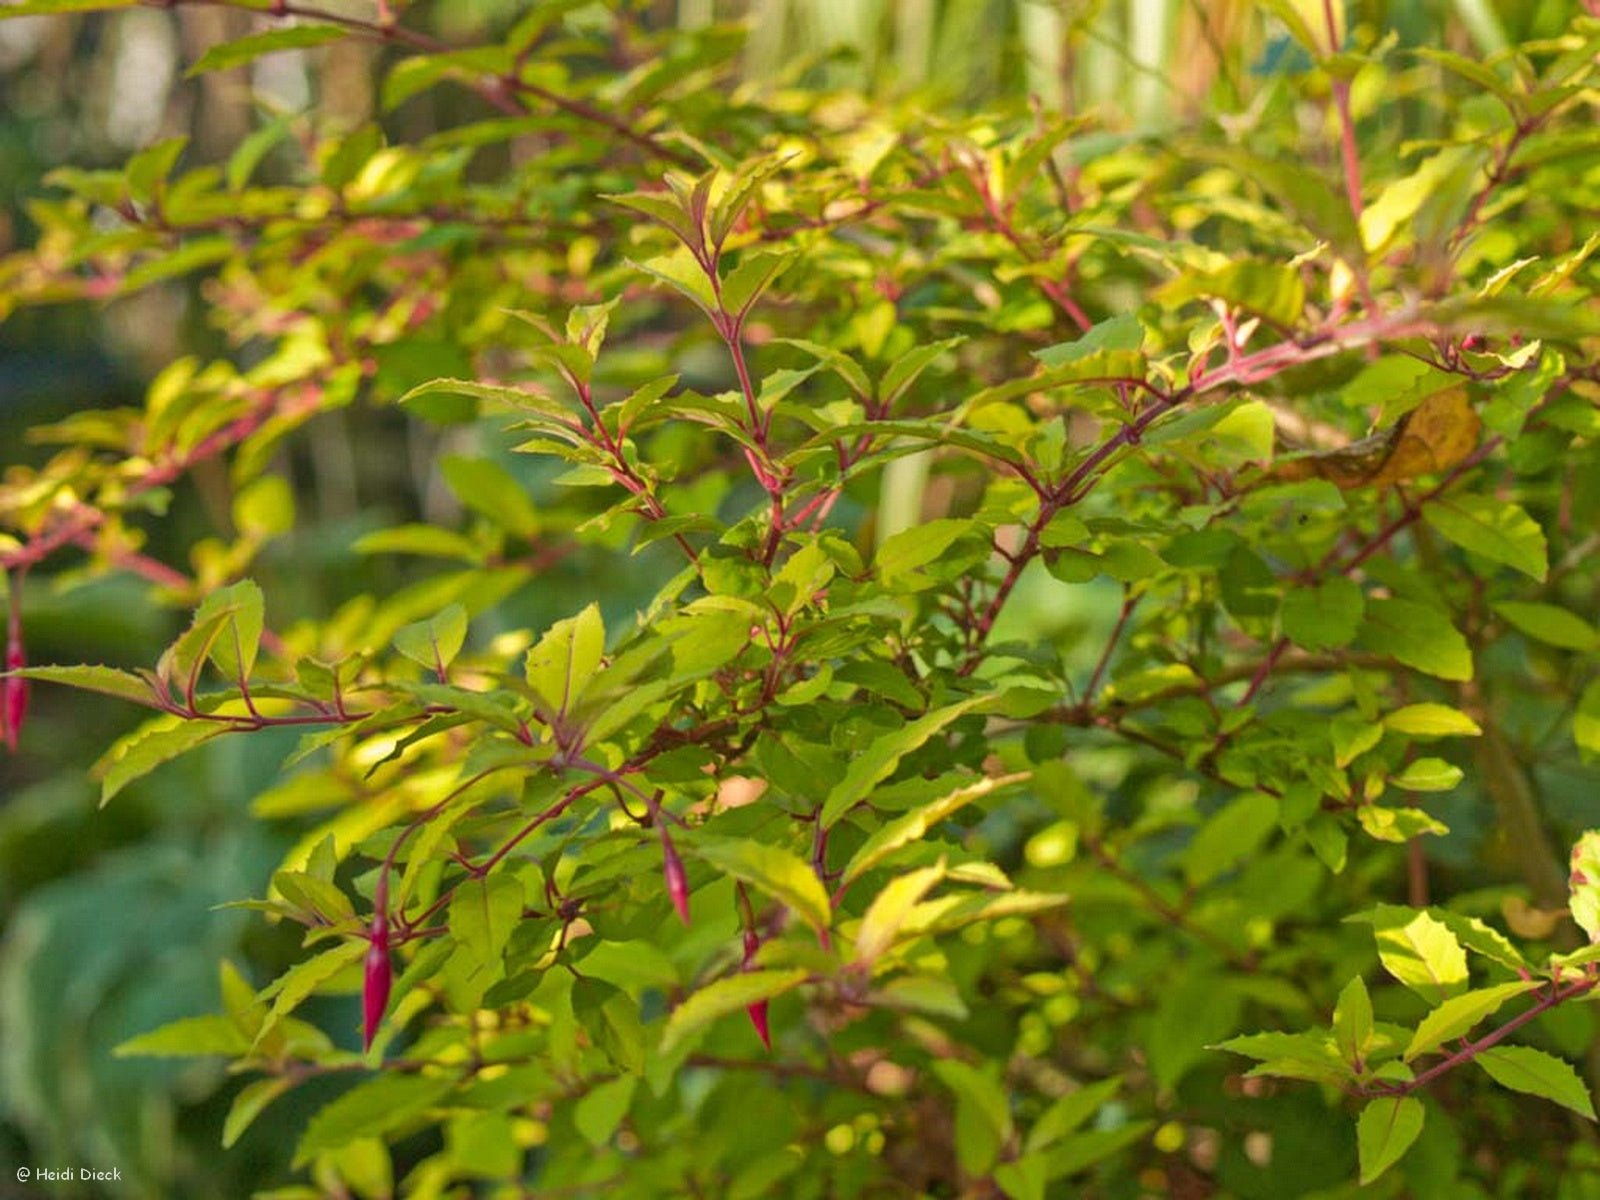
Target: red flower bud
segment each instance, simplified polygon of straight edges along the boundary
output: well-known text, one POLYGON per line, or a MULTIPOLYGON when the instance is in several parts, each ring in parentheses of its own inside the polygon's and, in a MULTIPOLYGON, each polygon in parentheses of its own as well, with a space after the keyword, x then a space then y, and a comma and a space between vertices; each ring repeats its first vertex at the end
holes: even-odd
MULTIPOLYGON (((20 677, 7 677, 0 688, 0 725, 8 750, 15 754, 18 747, 18 740, 27 713, 29 695, 28 680, 20 677)), ((6 653, 6 671, 22 670, 26 665, 26 656, 20 640, 13 636, 6 653)))
POLYGON ((660 828, 660 833, 663 855, 663 868, 667 890, 681 921, 687 926, 690 922, 687 880, 682 862, 675 849, 664 825, 660 828))
MULTIPOLYGON (((770 1052, 771 1042, 768 1021, 768 1001, 762 1000, 747 1006, 745 1010, 765 1048, 770 1052)), ((760 937, 752 926, 747 924, 743 932, 743 957, 740 969, 747 971, 754 968, 754 960, 760 945, 760 937)), ((748 911, 748 902, 741 892, 741 907, 748 911)))
POLYGON ((768 1021, 768 1001, 762 1000, 747 1006, 746 1011, 758 1036, 766 1049, 770 1052, 772 1047, 768 1021))
POLYGON ((364 1025, 364 1050, 369 1050, 386 1010, 392 981, 392 973, 386 915, 380 913, 375 917, 369 937, 369 949, 365 959, 363 995, 364 1025))

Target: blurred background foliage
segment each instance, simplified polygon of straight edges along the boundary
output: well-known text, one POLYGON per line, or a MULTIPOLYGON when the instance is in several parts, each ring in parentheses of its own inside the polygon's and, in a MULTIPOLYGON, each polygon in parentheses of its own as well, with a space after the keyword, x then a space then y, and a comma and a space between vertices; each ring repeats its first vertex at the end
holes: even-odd
MULTIPOLYGON (((297 1115, 270 1111, 226 1157, 218 1149, 222 1117, 237 1086, 214 1065, 113 1058, 110 1048, 135 1033, 218 1004, 214 962, 228 956, 259 980, 292 962, 296 943, 243 913, 212 907, 257 892, 298 832, 292 823, 254 820, 249 800, 267 789, 288 745, 269 736, 223 740, 99 814, 83 767, 138 716, 129 706, 59 689, 39 688, 22 755, 0 763, 0 1196, 12 1186, 16 1167, 115 1166, 125 1177, 115 1196, 232 1198, 285 1178, 297 1115)), ((636 5, 654 25, 719 26, 743 41, 743 71, 753 81, 785 77, 818 89, 860 89, 916 110, 969 111, 1023 104, 1096 116, 1102 126, 1148 134, 1261 104, 1276 77, 1306 65, 1283 31, 1250 0, 663 0, 636 5)), ((314 109, 351 128, 376 117, 382 48, 356 41, 264 57, 249 69, 184 80, 183 70, 205 47, 252 31, 252 16, 222 8, 153 6, 82 18, 0 21, 0 253, 30 243, 27 205, 54 166, 111 167, 158 138, 189 134, 191 162, 220 161, 266 120, 314 109)), ((258 579, 297 611, 328 611, 344 596, 399 586, 392 561, 363 558, 351 546, 362 533, 417 516, 448 524, 455 500, 438 485, 434 462, 448 447, 384 409, 331 414, 289 463, 303 523, 255 566, 258 579)), ((226 340, 204 322, 202 284, 186 279, 111 305, 25 308, 0 325, 0 435, 7 464, 43 456, 26 429, 82 408, 134 403, 159 368, 184 354, 223 355, 226 340)), ((35 580, 25 602, 32 660, 140 664, 180 620, 132 580, 87 581, 69 572, 35 580)), ((1563 27, 1574 0, 1351 0, 1349 21, 1414 44, 1483 54, 1563 27)), ((651 559, 644 555, 623 578, 616 558, 560 562, 505 620, 539 626, 564 612, 562 574, 624 602, 653 590, 651 559)), ((150 548, 157 557, 181 560, 194 541, 227 522, 225 489, 202 472, 179 491, 150 548)), ((406 21, 457 45, 492 38, 528 7, 527 0, 455 0, 407 9, 406 21)), ((407 141, 459 124, 474 97, 433 91, 384 118, 407 141)), ((1444 864, 1473 861, 1475 798, 1463 794, 1443 816, 1456 832, 1431 850, 1444 864)), ((1581 781, 1545 780, 1550 799, 1576 820, 1581 781)), ((1052 619, 1024 593, 1007 616, 1026 625, 1052 619)), ((1384 121, 1427 120, 1388 95, 1384 121)), ((1378 142, 1426 135, 1427 129, 1380 130, 1378 142)), ((64 1199, 99 1195, 92 1185, 51 1191, 64 1199)), ((352 1011, 306 1015, 353 1025, 352 1011)), ((1358 120, 1380 98, 1355 95, 1358 120)), ((365 13, 361 2, 327 6, 365 13)))

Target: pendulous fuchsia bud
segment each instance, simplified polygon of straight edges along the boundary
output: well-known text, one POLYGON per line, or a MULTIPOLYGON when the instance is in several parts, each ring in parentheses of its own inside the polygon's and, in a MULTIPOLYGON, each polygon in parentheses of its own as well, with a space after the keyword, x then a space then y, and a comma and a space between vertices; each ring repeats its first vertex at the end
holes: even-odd
POLYGON ((772 1048, 768 1019, 768 1001, 762 1000, 749 1005, 746 1010, 754 1028, 766 1050, 770 1052, 772 1048))
MULTIPOLYGON (((763 999, 745 1007, 747 1014, 764 1047, 770 1052, 771 1042, 768 1020, 768 1002, 763 999)), ((747 924, 743 934, 743 951, 742 970, 752 970, 755 956, 760 946, 760 940, 754 928, 747 924)))
POLYGON ((687 880, 682 862, 664 825, 660 829, 663 858, 663 870, 668 893, 681 921, 687 926, 690 922, 687 880))
POLYGON ((364 1050, 369 1050, 386 1010, 392 981, 392 971, 386 913, 379 911, 375 916, 368 936, 369 949, 365 959, 363 995, 364 1029, 364 1050))
MULTIPOLYGON (((28 706, 29 692, 27 679, 19 677, 8 677, 0 687, 0 725, 8 750, 15 754, 28 706)), ((7 648, 5 663, 7 671, 22 670, 26 665, 26 654, 19 638, 14 631, 7 648)))

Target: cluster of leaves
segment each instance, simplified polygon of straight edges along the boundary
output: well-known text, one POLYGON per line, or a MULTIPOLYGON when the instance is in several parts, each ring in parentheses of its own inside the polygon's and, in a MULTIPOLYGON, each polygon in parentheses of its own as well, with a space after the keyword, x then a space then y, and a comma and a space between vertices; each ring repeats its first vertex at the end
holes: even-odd
MULTIPOLYGON (((1504 1108, 1505 1088, 1594 1115, 1570 1056, 1595 1042, 1600 834, 1578 835, 1600 739, 1593 533, 1600 508, 1600 377, 1591 238, 1600 21, 1575 12, 1563 33, 1485 61, 1407 50, 1321 5, 1265 5, 1304 61, 1215 125, 1159 141, 1041 113, 935 118, 807 90, 805 73, 727 89, 738 31, 650 32, 622 6, 536 3, 494 45, 443 46, 382 6, 371 20, 273 3, 260 31, 206 51, 197 73, 354 37, 391 49, 382 88, 392 128, 327 129, 311 115, 267 122, 222 165, 181 170, 183 141, 158 143, 117 172, 57 171, 33 249, 0 262, 0 306, 119 299, 196 274, 231 356, 172 364, 139 411, 85 412, 35 434, 60 452, 0 481, 0 552, 16 614, 23 576, 75 548, 94 572, 132 572, 194 617, 151 670, 39 665, 7 675, 7 736, 25 736, 26 680, 86 687, 154 710, 95 767, 105 801, 205 743, 289 727, 303 736, 255 811, 302 834, 252 910, 305 929, 305 959, 260 989, 225 963, 223 1009, 134 1038, 126 1054, 225 1056, 256 1078, 238 1093, 223 1139, 231 1146, 269 1105, 331 1075, 354 1085, 307 1120, 287 1197, 619 1189, 630 1195, 962 1194, 1038 1198, 1093 1171, 1104 1193, 1296 1195, 1402 1168, 1421 1192, 1513 1191, 1528 1170, 1592 1173, 1596 1149, 1542 1109, 1504 1108), (298 527, 285 469, 302 428, 360 401, 482 450, 438 459, 463 527, 412 521, 364 537, 362 553, 418 560, 407 586, 320 614, 278 612, 248 576, 260 550, 298 527), (231 533, 195 545, 187 572, 146 554, 144 527, 190 470, 222 460, 233 495, 231 533), (541 632, 506 626, 498 614, 569 555, 632 555, 652 584, 649 599, 579 595, 541 632), (483 111, 422 141, 401 141, 399 115, 447 84, 468 87, 483 111), (323 1028, 297 1015, 313 995, 363 996, 367 1027, 323 1028), (1344 922, 1369 924, 1394 987, 1366 990, 1369 944, 1344 922), (1430 906, 1440 878, 1475 885, 1430 906), (1269 1092, 1265 1077, 1329 1085, 1269 1092), (291 181, 253 182, 277 157, 291 181)), ((26 0, 4 16, 115 6, 26 0)), ((26 632, 13 615, 8 665, 21 667, 26 632)))

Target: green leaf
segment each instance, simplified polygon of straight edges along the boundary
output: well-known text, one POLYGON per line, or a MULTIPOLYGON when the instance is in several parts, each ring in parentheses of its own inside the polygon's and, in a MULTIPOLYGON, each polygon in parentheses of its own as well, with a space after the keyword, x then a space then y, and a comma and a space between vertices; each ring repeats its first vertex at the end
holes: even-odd
POLYGON ((1573 737, 1579 748, 1592 754, 1600 754, 1600 676, 1586 686, 1581 695, 1573 717, 1573 737))
POLYGON ((80 665, 76 666, 51 666, 33 667, 8 673, 43 682, 54 683, 103 694, 153 707, 156 699, 155 693, 148 681, 132 673, 98 665, 80 665))
POLYGON ((1548 572, 1547 544, 1543 530, 1522 507, 1514 503, 1483 496, 1462 495, 1436 499, 1423 505, 1423 515, 1428 524, 1444 537, 1476 555, 1510 566, 1542 583, 1548 572))
POLYGON ((1450 831, 1446 825, 1422 810, 1410 807, 1393 807, 1365 804, 1357 809, 1356 815, 1365 833, 1377 840, 1399 844, 1424 835, 1444 836, 1450 831))
POLYGON ((964 1171, 973 1176, 985 1175, 996 1163, 1001 1147, 1011 1138, 1013 1127, 1009 1099, 1003 1086, 993 1075, 964 1062, 946 1059, 933 1062, 933 1071, 956 1096, 955 1140, 957 1157, 964 1171))
POLYGON ((760 186, 785 165, 792 155, 775 155, 744 167, 723 193, 721 198, 712 208, 709 215, 709 232, 712 246, 720 248, 760 186))
POLYGON ((405 626, 398 630, 393 639, 396 649, 407 658, 442 676, 464 645, 468 622, 466 610, 459 604, 452 604, 431 618, 405 626))
POLYGON ((389 553, 460 559, 470 563, 483 562, 485 552, 475 542, 459 533, 429 525, 411 524, 373 532, 356 539, 352 547, 356 553, 363 555, 389 553))
POLYGON ((385 1074, 362 1082, 320 1110, 308 1125, 296 1149, 293 1165, 297 1170, 323 1152, 340 1150, 359 1138, 378 1137, 396 1130, 421 1116, 455 1088, 455 1076, 385 1074))
POLYGON ((952 338, 918 346, 907 352, 890 365, 879 382, 878 391, 879 402, 885 412, 891 409, 927 368, 944 354, 963 343, 964 338, 952 338))
POLYGON ((601 198, 645 215, 673 233, 687 248, 698 248, 704 245, 703 232, 679 198, 667 192, 636 192, 624 194, 604 194, 601 198))
POLYGON ((1478 146, 1450 146, 1423 160, 1413 172, 1388 182, 1361 214, 1360 227, 1365 246, 1376 259, 1409 242, 1434 240, 1442 229, 1457 222, 1469 201, 1487 152, 1478 146))
POLYGON ((1071 900, 1067 894, 1014 889, 996 894, 956 894, 921 903, 914 908, 902 925, 902 931, 908 935, 930 935, 957 930, 973 924, 1016 916, 1029 916, 1065 905, 1071 900))
MULTIPOLYGON (((400 397, 398 404, 405 405, 433 395, 462 396, 509 406, 520 412, 536 416, 538 428, 564 434, 573 439, 578 437, 578 428, 569 411, 563 404, 541 393, 525 389, 485 384, 474 381, 446 378, 440 378, 415 386, 400 397)), ((486 460, 465 460, 476 465, 486 460)))
POLYGON ((1298 646, 1312 651, 1342 648, 1355 639, 1365 610, 1365 595, 1358 584, 1342 576, 1334 576, 1313 586, 1293 587, 1285 591, 1280 611, 1282 633, 1298 646))
POLYGON ((809 972, 801 967, 778 970, 757 970, 726 977, 698 990, 675 1009, 668 1020, 661 1044, 661 1054, 670 1055, 717 1019, 745 1009, 756 1002, 771 999, 796 988, 808 978, 809 972))
POLYGON ((254 581, 246 579, 210 594, 202 603, 196 613, 195 621, 198 626, 214 616, 226 616, 226 623, 210 647, 210 657, 224 677, 248 682, 254 666, 264 626, 264 599, 261 589, 254 581))
POLYGON ((1047 367, 1064 366, 1109 351, 1131 352, 1140 350, 1144 337, 1144 327, 1137 317, 1130 314, 1122 314, 1097 323, 1073 341, 1060 343, 1034 352, 1034 356, 1047 367))
MULTIPOLYGON (((597 978, 583 976, 573 981, 572 1002, 574 1015, 610 1060, 623 1071, 636 1075, 646 1067, 645 1037, 636 1002, 620 988, 597 978)), ((584 970, 595 969, 595 962, 585 960, 584 970)), ((637 952, 638 944, 629 947, 637 952)))
MULTIPOLYGON (((489 1179, 508 1179, 520 1173, 524 1160, 524 1152, 517 1139, 517 1130, 510 1113, 490 1110, 455 1111, 444 1128, 446 1151, 452 1165, 461 1176, 489 1179)), ((374 1196, 394 1196, 392 1187, 387 1186, 365 1193, 374 1196)))
POLYGON ((256 1080, 246 1085, 234 1098, 224 1122, 221 1145, 225 1149, 231 1148, 266 1107, 275 1099, 290 1090, 294 1085, 293 1079, 282 1077, 270 1077, 256 1080))
POLYGON ((647 412, 677 386, 680 376, 673 374, 656 379, 642 385, 629 394, 624 400, 608 408, 605 415, 611 428, 624 434, 633 427, 638 418, 647 412))
POLYGON ((226 182, 230 191, 237 192, 245 188, 262 160, 290 134, 293 122, 286 116, 271 121, 252 131, 241 141, 229 157, 226 168, 226 182))
POLYGON ((264 55, 285 50, 309 48, 340 40, 348 36, 347 31, 335 25, 309 24, 274 29, 209 46, 202 55, 185 73, 190 78, 207 72, 228 69, 245 65, 264 55))
POLYGON ((1082 1087, 1056 1100, 1031 1126, 1024 1142, 1025 1148, 1030 1153, 1047 1148, 1079 1127, 1114 1097, 1122 1086, 1123 1077, 1118 1075, 1082 1087))
MULTIPOLYGON (((1447 929, 1461 946, 1515 971, 1528 968, 1528 962, 1510 941, 1503 935, 1477 918, 1469 917, 1438 907, 1431 907, 1420 911, 1434 922, 1447 929)), ((1419 910, 1399 905, 1381 904, 1346 920, 1372 925, 1376 931, 1397 929, 1411 923, 1419 914, 1419 910)))
POLYGON ((1416 792, 1439 792, 1452 790, 1463 779, 1463 772, 1459 767, 1437 758, 1422 758, 1409 763, 1401 773, 1390 777, 1389 782, 1399 789, 1416 792))
POLYGON ((129 192, 134 200, 144 203, 152 201, 158 189, 164 184, 187 145, 189 138, 180 136, 159 141, 139 152, 129 159, 125 171, 129 192))
POLYGON ((945 866, 942 860, 939 864, 908 873, 890 882, 874 899, 863 917, 856 935, 856 960, 870 965, 893 945, 902 925, 911 911, 931 889, 945 877, 945 866))
POLYGON ((1339 717, 1330 723, 1330 737, 1335 754, 1335 764, 1342 770, 1382 741, 1383 731, 1382 725, 1362 721, 1353 717, 1339 717))
POLYGON ((272 884, 274 890, 290 904, 326 924, 336 925, 345 920, 354 920, 355 915, 351 900, 328 878, 322 878, 305 872, 280 870, 273 875, 272 884))
POLYGON ((1155 1122, 1146 1120, 1131 1122, 1116 1128, 1096 1129, 1073 1135, 1060 1143, 1046 1155, 1048 1176, 1053 1179, 1074 1175, 1084 1171, 1146 1136, 1155 1122))
POLYGON ((629 1109, 638 1083, 637 1076, 626 1075, 594 1087, 578 1101, 573 1110, 573 1123, 580 1133, 592 1145, 598 1148, 608 1144, 629 1109))
POLYGON ((819 816, 825 827, 833 824, 851 808, 869 795, 876 786, 894 772, 903 756, 919 748, 956 719, 993 698, 987 695, 970 697, 924 714, 893 732, 877 739, 853 759, 844 776, 831 790, 819 816))
POLYGON ((1420 1101, 1410 1096, 1372 1100, 1365 1106, 1359 1118, 1357 1128, 1360 1183, 1364 1186, 1374 1181, 1402 1157, 1415 1141, 1423 1127, 1425 1111, 1420 1101))
POLYGON ((231 961, 224 959, 219 965, 219 988, 227 1015, 237 1028, 253 1039, 265 1014, 265 1006, 259 1003, 254 989, 231 961))
POLYGON ((777 344, 790 345, 817 359, 841 378, 855 395, 864 401, 870 399, 873 393, 871 381, 866 372, 855 360, 836 348, 803 339, 789 338, 775 338, 777 344))
POLYGON ((364 939, 351 939, 293 966, 262 993, 262 1000, 271 999, 272 1005, 256 1034, 252 1049, 259 1047, 271 1031, 302 1002, 335 976, 364 957, 369 945, 364 939))
POLYGON ((227 732, 226 724, 195 719, 172 724, 168 718, 161 718, 155 727, 148 726, 132 740, 119 743, 112 751, 113 757, 102 759, 93 772, 101 779, 100 807, 104 807, 127 786, 174 759, 227 732))
POLYGON ((1253 855, 1278 823, 1279 804, 1275 798, 1261 792, 1251 792, 1235 798, 1207 820, 1196 834, 1183 856, 1185 874, 1192 886, 1199 886, 1211 881, 1241 861, 1253 855))
MULTIPOLYGON (((1430 916, 1446 926, 1465 949, 1489 959, 1514 971, 1525 969, 1528 961, 1503 934, 1474 917, 1469 917, 1437 907, 1426 909, 1430 916)), ((1409 911, 1395 906, 1379 906, 1380 910, 1390 908, 1398 912, 1409 911)))
POLYGON ((1383 725, 1392 731, 1420 738, 1433 738, 1455 736, 1481 736, 1482 730, 1472 718, 1456 709, 1438 703, 1421 703, 1406 706, 1383 717, 1383 725))
POLYGON ((466 505, 517 536, 527 538, 537 535, 542 527, 542 522, 522 486, 503 467, 489 459, 448 456, 440 464, 441 473, 453 493, 466 505))
POLYGON ((1391 656, 1403 664, 1445 680, 1465 683, 1473 677, 1472 649, 1443 610, 1429 605, 1397 598, 1382 598, 1369 601, 1361 638, 1369 650, 1391 656))
POLYGON ((381 106, 385 112, 393 110, 406 100, 448 78, 502 75, 512 70, 511 53, 505 45, 495 44, 455 52, 423 55, 414 54, 399 58, 386 76, 380 92, 381 106))
POLYGON ((1372 923, 1381 962, 1394 978, 1435 1006, 1464 990, 1468 976, 1466 961, 1460 942, 1446 925, 1428 913, 1395 906, 1380 906, 1367 913, 1349 919, 1372 923))
POLYGON ((525 725, 511 702, 509 692, 484 693, 457 686, 436 683, 392 680, 388 686, 411 696, 422 704, 454 710, 519 737, 525 733, 525 725))
POLYGON ((605 631, 598 604, 591 604, 576 616, 556 622, 528 653, 526 660, 526 678, 544 704, 547 712, 563 716, 570 712, 578 697, 597 672, 604 653, 605 631))
POLYGON ((1566 609, 1555 605, 1533 602, 1507 602, 1494 603, 1493 609, 1514 628, 1537 641, 1564 649, 1588 652, 1600 648, 1600 631, 1588 621, 1566 609))
POLYGON ((1403 1054, 1404 1061, 1409 1062, 1466 1033, 1497 1010, 1508 1000, 1543 986, 1540 980, 1511 982, 1473 990, 1445 1001, 1433 1010, 1420 1024, 1403 1054))
POLYGON ((1492 68, 1475 60, 1454 52, 1432 47, 1420 47, 1411 51, 1420 57, 1430 60, 1471 83, 1480 90, 1494 95, 1504 103, 1513 115, 1520 115, 1522 108, 1522 100, 1492 68))
POLYGON ((700 836, 685 841, 685 847, 696 856, 734 877, 755 887, 787 905, 816 930, 825 930, 831 922, 832 910, 827 891, 811 866, 787 850, 749 840, 700 836))
POLYGON ((899 532, 886 538, 877 550, 874 564, 884 583, 892 585, 918 568, 936 560, 957 540, 978 530, 976 523, 970 520, 936 519, 899 532))
POLYGON ((459 940, 479 963, 489 965, 498 963, 514 928, 521 919, 524 900, 523 885, 518 877, 501 871, 482 879, 468 880, 458 885, 449 905, 449 924, 452 935, 459 940))
POLYGON ((1026 781, 1028 777, 1025 773, 996 778, 984 778, 954 790, 891 821, 877 829, 846 864, 842 877, 842 883, 850 883, 881 862, 896 850, 922 838, 930 831, 967 804, 1001 790, 1026 781))
POLYGON ((1230 307, 1257 315, 1279 326, 1290 327, 1298 323, 1305 306, 1305 283, 1300 270, 1286 265, 1250 260, 1237 260, 1215 271, 1191 270, 1158 289, 1155 297, 1169 306, 1177 307, 1199 297, 1220 299, 1230 307))
POLYGON ((709 315, 718 312, 717 302, 705 270, 686 249, 681 248, 673 253, 643 261, 627 260, 631 265, 672 288, 692 301, 696 306, 709 315))
POLYGON ((727 311, 737 318, 743 318, 778 277, 794 263, 798 256, 795 252, 762 252, 746 253, 722 282, 722 302, 727 311))
POLYGON ((1374 1029, 1372 1004, 1363 979, 1357 976, 1342 990, 1336 1006, 1333 1021, 1333 1034, 1340 1055, 1356 1072, 1363 1070, 1372 1045, 1374 1029))
MULTIPOLYGON (((1365 256, 1359 232, 1343 191, 1317 171, 1307 169, 1306 163, 1266 158, 1233 150, 1215 151, 1203 148, 1197 156, 1222 162, 1251 184, 1259 187, 1301 221, 1309 232, 1328 243, 1348 261, 1359 261, 1365 256)), ((1277 6, 1287 5, 1290 0, 1277 0, 1277 6)))
POLYGON ((1295 1033, 1270 1032, 1239 1036, 1217 1044, 1215 1048, 1258 1060, 1262 1065, 1250 1071, 1251 1076, 1264 1075, 1320 1082, 1339 1083, 1354 1077, 1351 1068, 1343 1062, 1333 1038, 1324 1033, 1295 1033))
POLYGON ((241 1056, 250 1050, 250 1041, 229 1016, 207 1015, 179 1019, 152 1031, 127 1040, 118 1045, 113 1052, 116 1057, 160 1057, 241 1056))
POLYGON ((194 692, 204 661, 211 660, 223 675, 236 682, 247 682, 253 668, 264 626, 264 600, 260 589, 252 580, 241 580, 233 585, 218 589, 208 595, 197 609, 190 626, 164 654, 158 666, 159 676, 186 694, 194 692))
POLYGON ((1597 1119, 1588 1087, 1571 1065, 1562 1059, 1531 1047, 1501 1045, 1479 1052, 1474 1059, 1497 1083, 1516 1091, 1549 1099, 1591 1120, 1597 1119))
POLYGON ((1009 1200, 1046 1200, 1046 1190, 1050 1175, 1048 1158, 1042 1154, 1027 1154, 999 1164, 994 1168, 993 1179, 1009 1200))
POLYGON ((898 1011, 910 1012, 959 1022, 968 1020, 971 1014, 955 984, 945 976, 899 974, 869 994, 868 1005, 898 1011))

